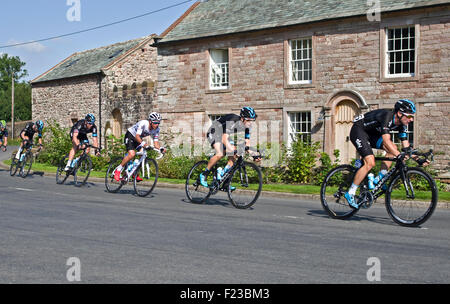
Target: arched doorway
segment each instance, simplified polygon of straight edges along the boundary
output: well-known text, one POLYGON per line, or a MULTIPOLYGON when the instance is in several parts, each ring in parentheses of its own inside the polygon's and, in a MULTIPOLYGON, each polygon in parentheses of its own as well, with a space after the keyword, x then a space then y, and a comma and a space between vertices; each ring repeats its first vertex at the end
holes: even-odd
POLYGON ((112 133, 116 138, 120 138, 122 134, 122 126, 123 124, 122 115, 119 109, 115 109, 112 111, 112 115, 113 117, 111 129, 112 129, 112 133))
POLYGON ((329 117, 326 121, 324 140, 324 149, 329 155, 333 155, 333 150, 338 149, 340 153, 340 163, 348 163, 357 156, 356 150, 350 140, 349 136, 353 121, 355 116, 361 114, 363 109, 367 109, 368 107, 363 97, 357 92, 350 90, 344 90, 342 91, 336 92, 330 96, 325 106, 326 116, 329 117))

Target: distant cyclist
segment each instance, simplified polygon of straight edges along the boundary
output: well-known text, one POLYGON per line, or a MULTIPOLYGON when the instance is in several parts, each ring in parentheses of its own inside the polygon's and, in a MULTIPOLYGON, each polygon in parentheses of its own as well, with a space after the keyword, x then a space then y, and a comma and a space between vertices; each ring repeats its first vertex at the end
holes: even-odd
MULTIPOLYGON (((97 128, 95 124, 95 116, 92 114, 87 114, 84 119, 77 121, 72 127, 70 133, 70 137, 72 141, 72 148, 69 153, 68 160, 64 171, 69 171, 73 166, 72 162, 75 156, 76 152, 80 149, 85 147, 85 145, 89 143, 87 136, 87 134, 92 133, 93 145, 97 147, 94 154, 99 155, 98 143, 98 139, 97 128)), ((90 153, 90 149, 88 146, 86 149, 86 153, 90 153)))
POLYGON ((5 120, 1 120, 0 123, 0 146, 3 152, 4 152, 7 150, 8 138, 8 131, 6 127, 6 122, 5 120))
MULTIPOLYGON (((246 151, 249 152, 250 136, 252 123, 256 120, 257 116, 255 110, 251 107, 243 107, 240 112, 240 115, 230 114, 225 115, 214 121, 207 133, 207 138, 212 147, 215 151, 215 155, 209 160, 207 167, 200 175, 200 182, 203 187, 208 187, 207 178, 212 168, 218 161, 224 157, 228 150, 228 162, 222 173, 222 175, 231 169, 237 157, 234 153, 236 149, 236 147, 230 137, 238 133, 244 133, 246 151)), ((260 161, 259 157, 256 161, 260 161)))
MULTIPOLYGON (((136 153, 136 149, 144 148, 150 146, 149 144, 142 139, 148 136, 152 137, 154 148, 159 149, 161 153, 166 153, 166 149, 160 146, 159 139, 160 128, 159 127, 162 117, 158 112, 153 112, 148 116, 148 120, 142 120, 136 123, 135 125, 128 129, 124 139, 124 143, 126 147, 127 151, 127 155, 123 159, 120 165, 115 169, 114 174, 114 178, 116 181, 120 181, 122 172, 128 162, 134 159, 136 153)), ((142 180, 139 176, 135 180, 140 181, 142 180)))
MULTIPOLYGON (((356 192, 359 186, 369 172, 375 165, 375 159, 372 148, 383 149, 387 152, 386 157, 397 157, 400 153, 397 147, 391 139, 391 131, 398 131, 399 136, 403 149, 410 146, 406 133, 408 124, 414 121, 416 110, 415 104, 411 100, 405 99, 401 99, 394 105, 394 110, 384 109, 378 109, 356 117, 350 132, 350 139, 358 152, 364 160, 362 167, 356 173, 352 184, 345 196, 349 205, 354 208, 359 208, 355 198, 356 192)), ((384 161, 381 166, 381 170, 379 174, 375 179, 376 184, 386 173, 392 163, 388 161, 384 161)))
POLYGON ((39 144, 41 147, 43 146, 42 141, 42 133, 44 126, 43 120, 39 120, 34 123, 32 122, 27 123, 23 130, 21 132, 19 137, 22 139, 20 146, 15 158, 20 160, 20 155, 23 150, 29 148, 32 144, 35 133, 38 133, 38 140, 39 144))

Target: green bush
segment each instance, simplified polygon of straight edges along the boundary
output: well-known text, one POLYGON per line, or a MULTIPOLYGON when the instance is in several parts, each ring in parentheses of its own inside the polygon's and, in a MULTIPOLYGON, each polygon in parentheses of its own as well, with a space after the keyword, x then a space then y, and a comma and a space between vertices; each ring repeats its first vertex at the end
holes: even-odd
POLYGON ((336 161, 332 162, 330 157, 326 152, 322 152, 320 155, 319 161, 321 162, 321 165, 313 170, 313 183, 316 185, 321 185, 329 171, 338 166, 340 161, 340 159, 339 161, 340 151, 336 149, 333 153, 335 160, 336 161))
POLYGON ((296 183, 310 183, 313 178, 313 169, 316 164, 317 156, 319 153, 320 143, 318 142, 310 143, 302 141, 298 135, 297 140, 295 140, 292 144, 287 155, 286 160, 287 164, 286 177, 285 181, 296 183))
POLYGON ((72 147, 72 144, 69 133, 69 128, 64 128, 60 126, 57 122, 48 122, 46 127, 44 129, 44 141, 43 139, 44 148, 40 154, 38 160, 40 163, 44 163, 52 165, 57 166, 62 157, 68 153, 72 147))

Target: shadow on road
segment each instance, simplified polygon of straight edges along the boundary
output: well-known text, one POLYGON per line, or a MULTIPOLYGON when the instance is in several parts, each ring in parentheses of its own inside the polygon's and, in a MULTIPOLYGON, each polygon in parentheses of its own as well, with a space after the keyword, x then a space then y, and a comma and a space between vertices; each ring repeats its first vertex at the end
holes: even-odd
POLYGON ((380 224, 385 225, 389 225, 398 226, 388 217, 382 217, 376 216, 364 215, 357 213, 351 217, 346 219, 333 219, 330 217, 328 215, 324 210, 309 210, 307 214, 311 216, 324 218, 328 218, 331 220, 339 221, 358 222, 368 222, 380 224))

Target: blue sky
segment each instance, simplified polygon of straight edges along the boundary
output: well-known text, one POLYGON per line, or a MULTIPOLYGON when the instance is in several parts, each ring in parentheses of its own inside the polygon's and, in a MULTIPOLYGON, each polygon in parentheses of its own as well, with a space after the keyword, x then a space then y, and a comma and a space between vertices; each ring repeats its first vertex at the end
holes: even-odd
MULTIPOLYGON (((2 0, 0 11, 0 46, 31 41, 74 32, 102 25, 143 14, 187 1, 185 0, 80 0, 80 21, 74 21, 70 22, 67 18, 67 12, 75 5, 68 5, 67 2, 76 0, 2 0)), ((133 20, 88 32, 38 43, 8 48, 0 48, 0 54, 5 53, 11 56, 19 56, 22 61, 26 62, 26 68, 29 74, 24 80, 32 80, 75 52, 81 51, 145 36, 152 34, 160 34, 187 10, 195 1, 193 0, 172 8, 133 20)))

